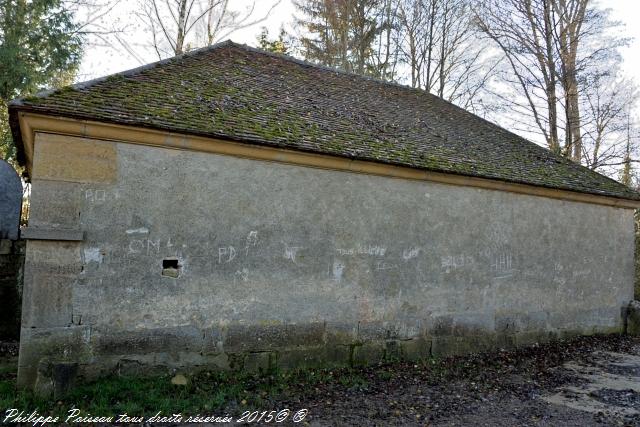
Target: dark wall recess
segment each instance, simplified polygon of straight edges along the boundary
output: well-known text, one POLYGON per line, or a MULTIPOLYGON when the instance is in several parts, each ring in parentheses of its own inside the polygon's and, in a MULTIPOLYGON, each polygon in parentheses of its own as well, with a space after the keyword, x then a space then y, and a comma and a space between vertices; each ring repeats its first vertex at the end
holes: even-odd
POLYGON ((25 245, 23 241, 0 240, 0 300, 2 308, 0 311, 0 340, 15 340, 19 339, 20 327, 21 299, 22 289, 25 245))
POLYGON ((165 276, 175 278, 179 277, 180 271, 181 266, 177 258, 166 258, 162 260, 162 275, 165 276))

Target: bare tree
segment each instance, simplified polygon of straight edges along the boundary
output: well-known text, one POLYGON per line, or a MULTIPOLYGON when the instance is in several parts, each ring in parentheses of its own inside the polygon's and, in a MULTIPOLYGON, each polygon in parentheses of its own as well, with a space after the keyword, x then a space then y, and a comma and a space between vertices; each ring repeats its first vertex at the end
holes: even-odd
POLYGON ((431 68, 433 64, 436 32, 434 28, 438 1, 434 0, 402 0, 398 2, 396 43, 401 54, 403 62, 407 64, 410 70, 410 82, 412 87, 422 87, 428 90, 432 88, 432 81, 433 73, 431 68))
POLYGON ((306 59, 329 66, 399 82, 407 81, 413 87, 422 88, 466 108, 477 111, 482 104, 479 95, 494 71, 498 61, 492 59, 489 49, 476 43, 477 29, 474 25, 470 0, 296 0, 296 6, 303 16, 297 22, 304 32, 300 39, 303 55, 306 59))
POLYGON ((582 92, 581 102, 582 118, 582 128, 581 155, 587 167, 595 170, 609 167, 618 164, 627 156, 631 156, 632 147, 631 138, 634 128, 631 118, 631 112, 638 99, 638 88, 634 83, 625 77, 621 77, 621 73, 614 71, 592 76, 588 84, 589 90, 582 92))
POLYGON ((607 37, 607 32, 617 24, 608 20, 606 12, 598 9, 588 0, 481 0, 476 10, 476 18, 479 28, 502 52, 510 67, 502 72, 499 84, 509 86, 510 93, 500 99, 519 117, 514 119, 515 127, 522 126, 520 130, 541 135, 550 149, 581 163, 584 152, 582 142, 581 93, 589 90, 588 85, 595 80, 589 78, 590 73, 601 73, 588 64, 608 62, 615 62, 615 49, 624 43, 623 39, 607 37), (533 128, 527 123, 536 123, 533 128))
POLYGON ((572 157, 574 161, 580 162, 582 153, 582 142, 580 124, 580 113, 577 64, 578 60, 578 52, 582 38, 582 29, 586 20, 587 6, 590 0, 556 0, 552 1, 548 0, 544 3, 550 3, 554 10, 555 26, 555 40, 558 50, 560 70, 560 76, 565 96, 565 109, 566 118, 565 139, 566 155, 572 157))
POLYGON ((529 116, 522 121, 526 123, 531 116, 550 150, 560 153, 560 144, 558 135, 559 121, 557 110, 558 95, 556 65, 556 47, 554 43, 553 11, 547 0, 487 0, 477 12, 476 21, 481 31, 489 37, 501 51, 510 66, 508 70, 503 70, 501 74, 501 82, 516 88, 521 97, 505 96, 500 99, 510 105, 511 111, 529 116))
POLYGON ((271 13, 281 0, 272 1, 268 10, 259 17, 255 16, 256 1, 251 2, 244 11, 230 10, 228 0, 141 0, 141 12, 139 16, 142 22, 148 27, 151 37, 151 43, 158 57, 161 58, 172 55, 178 55, 193 48, 212 44, 235 31, 263 22, 271 13))
POLYGON ((566 118, 565 141, 566 155, 572 157, 574 161, 580 162, 583 149, 581 106, 581 92, 591 92, 590 84, 594 77, 603 73, 610 74, 620 60, 616 48, 627 44, 629 40, 609 35, 610 31, 621 24, 609 20, 607 12, 595 7, 592 0, 555 0, 550 2, 554 9, 557 20, 555 37, 560 59, 558 73, 564 94, 564 107, 566 118))
POLYGON ((621 170, 620 182, 628 186, 632 186, 632 180, 631 157, 631 140, 629 136, 625 145, 625 149, 624 166, 622 172, 621 170))
POLYGON ((472 101, 482 89, 495 69, 497 62, 491 58, 487 46, 477 44, 477 29, 473 24, 471 2, 467 0, 399 0, 396 40, 397 47, 401 53, 401 60, 408 66, 411 85, 427 90, 466 108, 473 109, 472 101))
POLYGON ((379 34, 372 45, 371 63, 375 74, 384 80, 395 81, 397 78, 398 68, 400 56, 395 44, 395 34, 398 24, 398 11, 400 2, 396 0, 383 0, 379 8, 379 14, 377 18, 380 26, 379 34))
MULTIPOLYGON (((61 3, 63 8, 72 12, 78 27, 74 30, 84 41, 85 50, 88 48, 103 47, 107 47, 119 50, 123 47, 122 41, 124 36, 131 28, 131 24, 124 21, 120 15, 120 9, 124 2, 123 0, 65 0, 61 3)), ((124 48, 128 50, 128 45, 124 48)))
MULTIPOLYGON (((637 190, 640 186, 638 175, 634 167, 634 164, 640 162, 637 158, 638 143, 640 139, 640 128, 637 121, 633 122, 629 113, 627 117, 626 133, 624 155, 622 162, 622 168, 619 172, 619 181, 624 184, 637 190), (635 153, 636 157, 634 160, 634 154, 635 153)), ((636 218, 640 212, 637 208, 636 213, 636 218)))

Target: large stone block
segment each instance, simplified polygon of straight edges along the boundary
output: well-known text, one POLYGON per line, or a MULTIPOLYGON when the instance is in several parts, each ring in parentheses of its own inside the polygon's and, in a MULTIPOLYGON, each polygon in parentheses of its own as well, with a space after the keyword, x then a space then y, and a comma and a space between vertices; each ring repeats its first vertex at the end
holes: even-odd
POLYGON ((173 327, 147 329, 132 329, 124 331, 116 329, 94 328, 92 332, 92 347, 96 353, 107 355, 142 355, 148 353, 163 353, 176 354, 180 352, 187 352, 202 353, 205 344, 203 331, 191 326, 173 327))
POLYGON ((50 363, 72 363, 87 364, 92 358, 92 353, 90 345, 91 337, 91 328, 87 326, 72 326, 68 327, 40 328, 21 327, 18 368, 18 387, 34 387, 37 381, 39 368, 50 363))
POLYGON ((223 347, 225 352, 252 351, 261 351, 300 346, 311 346, 324 344, 324 323, 314 323, 310 324, 259 324, 247 325, 235 324, 229 325, 226 331, 223 347))

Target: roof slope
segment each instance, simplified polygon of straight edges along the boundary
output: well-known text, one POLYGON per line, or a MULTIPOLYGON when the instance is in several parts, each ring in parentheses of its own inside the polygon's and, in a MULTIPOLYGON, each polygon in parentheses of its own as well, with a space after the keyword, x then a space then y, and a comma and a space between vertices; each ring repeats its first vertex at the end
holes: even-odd
MULTIPOLYGON (((638 193, 615 181, 576 164, 427 92, 329 69, 229 42, 217 45, 119 74, 13 102, 9 110, 15 121, 17 110, 152 128, 373 161, 436 171, 636 200, 640 200, 638 193)), ((20 137, 14 125, 16 140, 20 137)))

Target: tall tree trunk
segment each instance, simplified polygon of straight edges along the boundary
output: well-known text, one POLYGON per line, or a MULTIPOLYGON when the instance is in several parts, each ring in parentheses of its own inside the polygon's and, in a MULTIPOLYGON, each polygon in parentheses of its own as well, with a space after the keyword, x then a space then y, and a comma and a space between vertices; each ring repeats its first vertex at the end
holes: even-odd
POLYGON ((563 74, 561 79, 565 93, 566 127, 566 155, 571 157, 575 161, 580 163, 582 158, 582 143, 577 64, 577 54, 582 33, 582 25, 585 19, 586 8, 590 0, 557 0, 553 2, 558 17, 560 56, 562 63, 561 69, 563 74))
POLYGON ((186 20, 187 0, 180 0, 179 9, 178 26, 177 31, 175 51, 176 56, 184 52, 184 45, 186 26, 186 20))
POLYGON ((420 83, 419 74, 419 70, 417 58, 416 47, 415 35, 412 30, 409 34, 409 47, 411 67, 411 71, 412 87, 419 87, 420 83))
POLYGON ((560 146, 558 136, 558 124, 556 82, 555 57, 553 35, 553 19, 551 6, 549 2, 554 0, 544 0, 543 5, 546 60, 541 61, 541 65, 547 68, 546 89, 548 110, 549 128, 549 139, 548 143, 550 150, 556 153, 560 153, 560 146))
POLYGON ((446 53, 447 48, 446 43, 448 42, 447 38, 449 27, 448 29, 449 23, 448 24, 449 16, 449 4, 445 0, 442 18, 443 21, 442 24, 441 45, 439 71, 439 85, 438 96, 444 99, 445 77, 445 61, 447 60, 446 53))
POLYGON ((432 84, 431 73, 432 57, 433 53, 434 41, 434 36, 433 34, 436 16, 436 0, 432 0, 430 5, 429 14, 429 32, 427 48, 428 49, 427 60, 427 66, 425 80, 425 88, 427 91, 431 91, 432 84))

